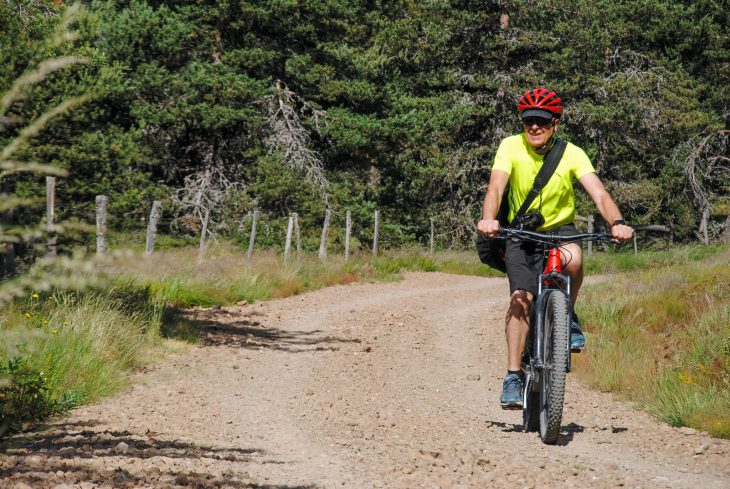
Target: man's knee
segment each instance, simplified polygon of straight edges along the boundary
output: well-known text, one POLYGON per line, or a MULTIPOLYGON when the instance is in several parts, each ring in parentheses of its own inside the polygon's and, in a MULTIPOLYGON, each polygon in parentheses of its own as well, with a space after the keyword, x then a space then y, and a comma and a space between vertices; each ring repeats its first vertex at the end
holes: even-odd
POLYGON ((511 317, 515 317, 521 319, 525 319, 529 316, 529 312, 533 297, 531 293, 525 290, 519 289, 511 294, 509 311, 508 312, 508 319, 511 317))
POLYGON ((571 275, 582 271, 583 264, 582 261, 582 251, 579 245, 573 243, 565 245, 561 253, 565 270, 571 275))

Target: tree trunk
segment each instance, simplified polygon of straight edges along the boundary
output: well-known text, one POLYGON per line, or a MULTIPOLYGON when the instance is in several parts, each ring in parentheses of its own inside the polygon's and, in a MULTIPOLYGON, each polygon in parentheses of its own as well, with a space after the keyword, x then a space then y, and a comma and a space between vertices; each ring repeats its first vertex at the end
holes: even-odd
POLYGON ((704 207, 700 224, 700 231, 702 235, 703 244, 707 245, 709 244, 708 227, 710 211, 710 207, 704 207))
POLYGON ((350 249, 350 239, 352 223, 351 220, 351 211, 348 210, 346 213, 346 227, 345 250, 345 261, 349 261, 350 249))
POLYGON ((205 215, 203 220, 201 233, 200 240, 198 255, 201 257, 205 249, 206 243, 206 237, 208 230, 210 211, 209 209, 206 209, 205 215))
POLYGON ((434 219, 432 218, 431 217, 430 223, 430 252, 429 250, 430 256, 434 254, 435 231, 435 229, 434 219))
POLYGON ((373 245, 372 252, 373 256, 378 256, 378 250, 379 228, 380 223, 379 216, 379 210, 375 210, 374 219, 374 226, 373 245))
POLYGON ((509 29, 509 23, 510 19, 508 7, 506 5, 504 6, 503 7, 502 12, 500 16, 500 29, 505 30, 509 29))
POLYGON ((288 220, 288 223, 285 244, 284 257, 284 261, 287 262, 290 256, 291 251, 291 247, 292 237, 294 225, 294 219, 291 215, 288 220))

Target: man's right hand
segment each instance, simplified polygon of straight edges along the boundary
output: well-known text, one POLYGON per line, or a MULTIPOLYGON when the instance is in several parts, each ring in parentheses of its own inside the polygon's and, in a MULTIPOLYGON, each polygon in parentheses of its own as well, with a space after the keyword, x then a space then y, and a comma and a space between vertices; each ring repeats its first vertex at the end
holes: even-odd
POLYGON ((477 230, 483 234, 490 237, 494 237, 498 235, 500 228, 500 224, 498 220, 494 219, 483 219, 478 222, 477 226, 477 230))

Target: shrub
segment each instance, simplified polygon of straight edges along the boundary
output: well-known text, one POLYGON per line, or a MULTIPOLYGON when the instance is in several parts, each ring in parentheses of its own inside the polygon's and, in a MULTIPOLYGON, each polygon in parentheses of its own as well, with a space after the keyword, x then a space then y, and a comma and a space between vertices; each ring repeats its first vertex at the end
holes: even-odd
POLYGON ((25 425, 42 420, 53 412, 55 403, 51 400, 46 383, 46 377, 42 371, 32 368, 24 357, 16 357, 11 359, 7 359, 0 363, 0 379, 4 379, 4 383, 0 385, 0 434, 17 431, 25 425))

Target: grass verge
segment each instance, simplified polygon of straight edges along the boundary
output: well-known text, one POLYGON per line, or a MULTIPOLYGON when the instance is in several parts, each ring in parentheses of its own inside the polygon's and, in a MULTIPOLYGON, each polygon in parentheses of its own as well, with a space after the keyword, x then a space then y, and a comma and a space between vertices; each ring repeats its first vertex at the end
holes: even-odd
MULTIPOLYGON (((128 371, 152 358, 151 351, 159 347, 159 310, 147 290, 112 287, 104 290, 93 290, 82 293, 57 291, 50 295, 32 294, 27 301, 14 303, 5 308, 0 319, 0 330, 4 339, 0 343, 0 374, 7 379, 0 387, 0 431, 17 431, 54 413, 62 412, 81 403, 95 400, 119 390, 126 382, 128 371)), ((175 342, 169 340, 163 349, 174 348, 175 342)))
MULTIPOLYGON (((645 270, 613 275, 610 280, 584 288, 582 300, 578 305, 580 317, 589 318, 584 325, 589 336, 590 350, 574 357, 576 374, 593 387, 614 393, 643 407, 660 419, 674 426, 687 426, 705 431, 717 437, 730 438, 730 265, 730 248, 712 250, 681 249, 672 255, 665 251, 645 270)), ((648 266, 639 260, 640 268, 648 266)))

